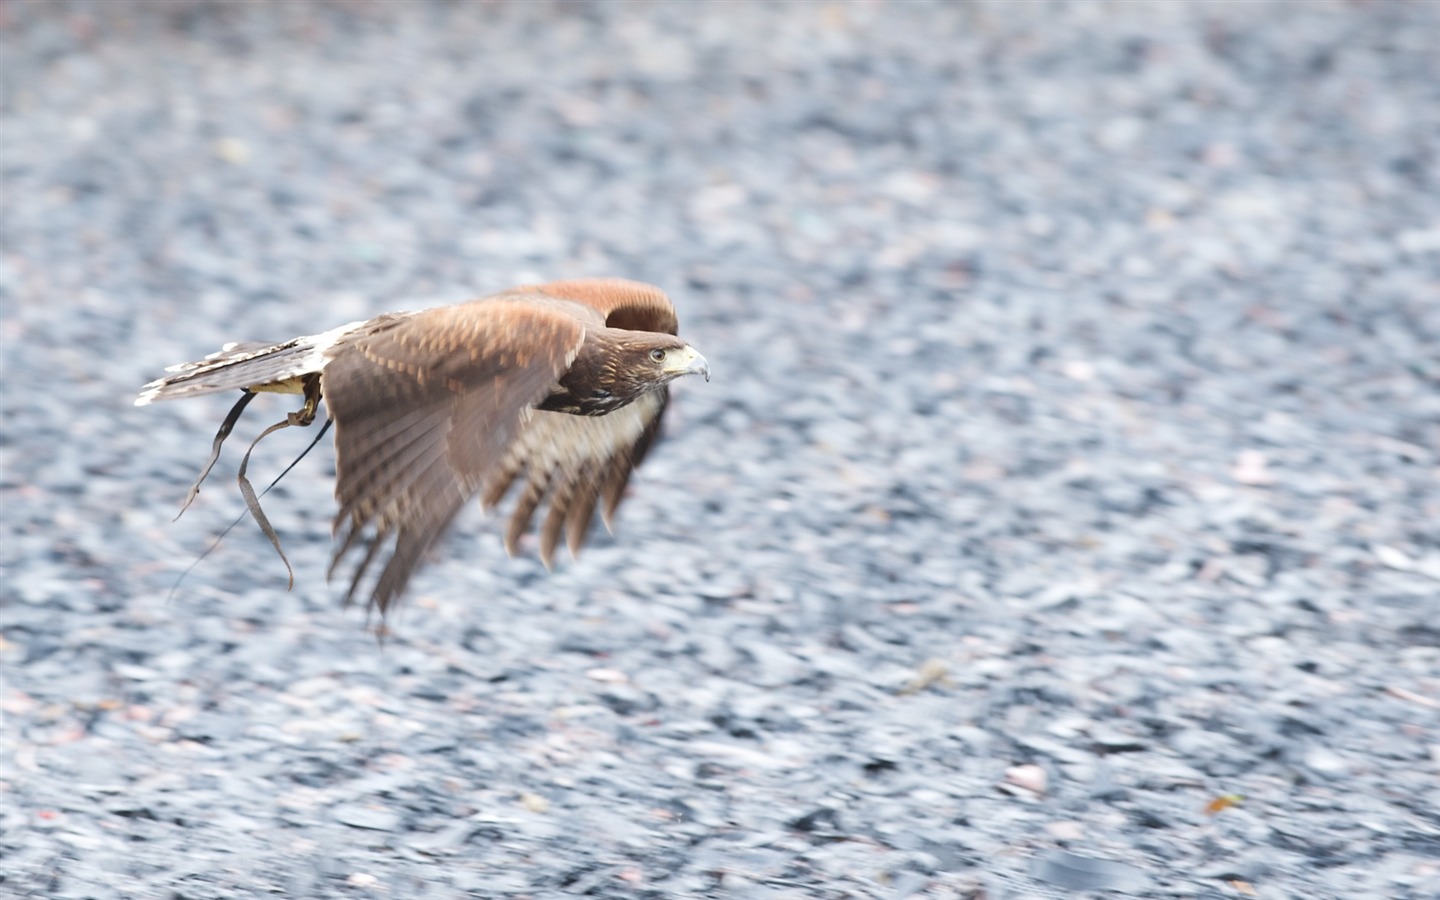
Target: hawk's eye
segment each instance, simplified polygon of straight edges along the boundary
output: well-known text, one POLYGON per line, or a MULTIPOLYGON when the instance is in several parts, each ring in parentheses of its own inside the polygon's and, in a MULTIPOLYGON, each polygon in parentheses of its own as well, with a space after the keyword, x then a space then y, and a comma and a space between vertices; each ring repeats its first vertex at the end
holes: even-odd
POLYGON ((655 362, 663 362, 666 357, 666 351, 663 349, 658 348, 650 350, 649 357, 655 362))

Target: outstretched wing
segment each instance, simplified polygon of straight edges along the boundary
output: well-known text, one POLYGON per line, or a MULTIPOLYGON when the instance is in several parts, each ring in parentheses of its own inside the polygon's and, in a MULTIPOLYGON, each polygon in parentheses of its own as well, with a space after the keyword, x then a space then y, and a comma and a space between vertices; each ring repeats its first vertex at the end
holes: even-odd
POLYGON ((666 294, 655 286, 630 280, 595 278, 552 282, 515 288, 517 292, 539 293, 584 304, 599 314, 607 327, 676 335, 678 330, 678 319, 673 305, 666 294))
POLYGON ((367 571, 393 538, 393 549, 371 590, 370 603, 383 613, 402 592, 427 549, 439 538, 469 497, 501 472, 532 408, 552 390, 581 347, 587 326, 600 325, 600 316, 589 307, 544 296, 512 292, 472 303, 421 312, 348 337, 336 346, 322 373, 322 387, 335 427, 338 512, 334 523, 338 542, 330 573, 351 550, 364 549, 351 577, 346 599, 352 599, 367 571))
POLYGON ((516 479, 523 480, 505 536, 506 551, 514 555, 539 506, 548 499, 548 507, 540 532, 540 558, 550 568, 562 532, 572 554, 577 553, 587 534, 596 506, 603 500, 602 517, 608 529, 634 468, 638 466, 656 439, 668 398, 668 388, 649 393, 622 408, 603 416, 580 416, 537 410, 522 427, 499 473, 485 485, 484 504, 497 505, 516 479))
MULTIPOLYGON (((669 396, 668 386, 643 396, 627 406, 603 416, 578 416, 539 410, 526 419, 500 471, 485 485, 484 504, 497 505, 518 478, 523 482, 506 533, 506 551, 514 555, 538 508, 549 499, 540 532, 540 556, 548 568, 562 533, 572 555, 582 546, 597 505, 603 501, 602 517, 608 530, 631 475, 657 439, 669 396)), ((603 318, 607 327, 676 335, 679 322, 673 305, 664 292, 649 284, 621 279, 582 279, 527 286, 515 289, 584 304, 603 318)))

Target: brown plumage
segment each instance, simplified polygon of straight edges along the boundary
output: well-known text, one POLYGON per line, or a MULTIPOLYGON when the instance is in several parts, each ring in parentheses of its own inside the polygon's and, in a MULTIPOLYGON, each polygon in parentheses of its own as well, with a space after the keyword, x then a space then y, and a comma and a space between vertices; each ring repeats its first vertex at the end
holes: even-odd
MULTIPOLYGON (((668 399, 668 382, 683 374, 709 374, 705 360, 678 336, 675 310, 665 294, 653 286, 624 280, 590 279, 522 287, 464 304, 415 312, 394 313, 278 344, 233 344, 199 362, 171 367, 173 374, 147 385, 135 404, 238 389, 246 392, 215 438, 214 454, 254 392, 301 393, 306 405, 277 426, 311 423, 322 396, 335 429, 337 547, 329 570, 332 575, 352 551, 358 553, 346 597, 352 599, 373 563, 390 553, 371 587, 369 602, 383 613, 402 593, 426 551, 436 542, 468 499, 478 494, 484 507, 497 506, 516 482, 520 484, 504 542, 512 555, 542 503, 548 506, 540 527, 540 554, 548 567, 562 534, 573 554, 583 542, 598 504, 608 528, 630 476, 654 442, 668 399)), ((251 510, 273 541, 277 541, 242 473, 240 482, 251 510)))

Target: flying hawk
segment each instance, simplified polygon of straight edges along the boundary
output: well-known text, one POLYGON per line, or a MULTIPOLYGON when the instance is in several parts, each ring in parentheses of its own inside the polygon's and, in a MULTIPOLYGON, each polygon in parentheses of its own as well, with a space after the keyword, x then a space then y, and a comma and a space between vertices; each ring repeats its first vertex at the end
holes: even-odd
MULTIPOLYGON (((677 336, 677 313, 658 287, 619 279, 588 279, 524 286, 455 306, 388 314, 286 342, 229 344, 201 361, 172 366, 169 375, 145 386, 135 405, 237 389, 244 392, 215 437, 211 458, 184 504, 188 508, 244 407, 258 392, 301 393, 304 406, 257 437, 288 425, 310 425, 322 396, 335 430, 337 516, 330 576, 351 551, 359 552, 345 600, 352 600, 370 566, 392 548, 371 589, 369 604, 383 613, 400 596, 424 556, 471 497, 478 494, 484 507, 497 506, 515 482, 521 482, 504 542, 512 556, 542 501, 549 505, 540 530, 540 556, 548 568, 562 531, 572 553, 579 551, 599 502, 607 529, 632 472, 656 439, 672 380, 685 374, 709 375, 706 359, 677 336)), ((249 508, 278 550, 279 544, 244 473, 248 451, 238 477, 249 508)))

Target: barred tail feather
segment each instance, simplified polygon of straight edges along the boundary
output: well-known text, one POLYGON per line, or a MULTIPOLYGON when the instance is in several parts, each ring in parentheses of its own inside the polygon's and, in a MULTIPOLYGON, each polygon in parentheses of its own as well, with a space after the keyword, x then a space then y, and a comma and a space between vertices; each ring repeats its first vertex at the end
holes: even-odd
POLYGON ((226 344, 221 350, 200 360, 169 367, 166 372, 175 373, 146 384, 135 401, 138 407, 160 400, 170 400, 236 389, 303 394, 304 376, 319 373, 327 360, 327 353, 337 341, 364 323, 352 323, 318 335, 306 336, 279 343, 251 342, 226 344))

